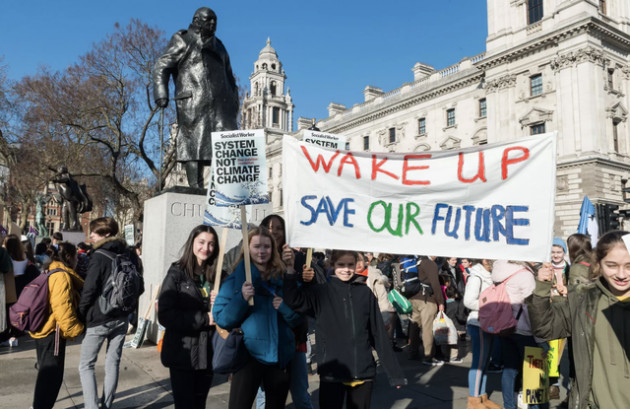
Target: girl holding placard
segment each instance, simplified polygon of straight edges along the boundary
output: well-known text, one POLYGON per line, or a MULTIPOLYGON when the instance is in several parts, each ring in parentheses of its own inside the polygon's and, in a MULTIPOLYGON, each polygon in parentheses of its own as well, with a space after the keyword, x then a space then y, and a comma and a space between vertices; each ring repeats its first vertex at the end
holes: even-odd
POLYGON ((246 282, 245 263, 242 256, 235 270, 225 281, 221 287, 213 308, 214 318, 218 326, 227 330, 241 327, 245 345, 251 357, 250 362, 233 374, 230 391, 229 409, 250 409, 257 393, 258 387, 262 384, 266 394, 266 408, 284 408, 289 388, 290 373, 289 364, 295 354, 295 339, 292 329, 301 322, 301 317, 283 302, 283 275, 287 265, 292 267, 294 258, 292 250, 287 247, 281 257, 276 247, 276 242, 266 228, 255 228, 248 233, 248 243, 251 260, 251 282, 246 282), (254 298, 253 307, 248 304, 249 298, 254 298))

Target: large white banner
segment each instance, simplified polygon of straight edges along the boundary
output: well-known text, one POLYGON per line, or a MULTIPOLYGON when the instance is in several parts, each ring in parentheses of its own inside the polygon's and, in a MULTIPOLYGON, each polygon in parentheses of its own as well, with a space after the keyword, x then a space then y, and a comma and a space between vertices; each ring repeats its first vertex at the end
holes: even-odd
POLYGON ((553 233, 556 165, 556 132, 521 139, 451 151, 402 153, 379 153, 330 150, 301 142, 287 136, 283 138, 283 178, 284 204, 288 243, 293 247, 306 247, 408 254, 539 261, 549 260, 553 233))

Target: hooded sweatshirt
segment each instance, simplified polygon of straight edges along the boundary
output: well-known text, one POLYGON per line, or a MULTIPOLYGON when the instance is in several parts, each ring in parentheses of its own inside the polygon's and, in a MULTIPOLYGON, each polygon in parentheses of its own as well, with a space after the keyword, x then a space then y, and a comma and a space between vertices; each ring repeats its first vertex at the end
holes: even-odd
POLYGON ((485 269, 482 264, 476 264, 469 269, 470 275, 467 280, 466 287, 464 294, 464 306, 470 310, 467 321, 467 325, 481 326, 478 319, 479 311, 479 299, 480 293, 489 287, 493 284, 491 273, 486 270, 485 269))
POLYGON ((630 343, 630 300, 621 301, 611 293, 607 286, 599 279, 595 285, 603 292, 598 302, 597 313, 595 320, 593 358, 592 393, 592 399, 599 408, 630 408, 630 364, 628 355, 630 343))

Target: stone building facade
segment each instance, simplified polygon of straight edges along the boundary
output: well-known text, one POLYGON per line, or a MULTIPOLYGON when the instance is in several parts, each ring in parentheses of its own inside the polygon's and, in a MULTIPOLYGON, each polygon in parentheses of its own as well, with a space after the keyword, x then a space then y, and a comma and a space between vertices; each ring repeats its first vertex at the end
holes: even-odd
MULTIPOLYGON (((586 194, 595 203, 625 204, 622 198, 622 180, 630 179, 630 129, 628 121, 630 102, 630 0, 487 0, 488 30, 485 52, 441 70, 419 62, 412 68, 413 80, 388 93, 372 85, 364 89, 364 101, 349 108, 335 103, 328 105, 329 117, 316 122, 321 131, 346 135, 350 150, 410 152, 451 149, 512 139, 558 130, 555 234, 566 237, 577 230, 581 201, 586 194)), ((281 190, 277 169, 280 151, 269 151, 270 183, 275 190, 281 190)), ((299 118, 298 128, 310 126, 310 120, 299 118)), ((256 72, 250 78, 271 78, 269 74, 256 72)), ((274 200, 274 210, 281 210, 274 200)), ((276 82, 285 77, 282 71, 276 82)))

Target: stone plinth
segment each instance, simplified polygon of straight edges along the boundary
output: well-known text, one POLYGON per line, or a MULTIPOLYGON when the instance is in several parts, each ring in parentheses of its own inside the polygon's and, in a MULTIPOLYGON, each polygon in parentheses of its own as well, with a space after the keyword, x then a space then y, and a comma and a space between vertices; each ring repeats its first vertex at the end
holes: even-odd
MULTIPOLYGON (((144 317, 152 297, 152 293, 162 282, 170 265, 181 256, 181 250, 192 229, 196 226, 203 223, 203 216, 206 205, 206 196, 171 192, 167 192, 145 201, 144 210, 142 257, 144 272, 145 292, 140 298, 138 313, 140 317, 144 317)), ((270 211, 268 205, 254 206, 254 211, 249 210, 249 223, 258 224, 270 211)), ((157 342, 157 315, 155 309, 152 305, 149 317, 151 324, 148 329, 147 339, 157 342)), ((228 250, 238 243, 242 235, 241 230, 228 230, 228 250)), ((217 227, 217 233, 221 236, 221 229, 217 227)))
POLYGON ((63 241, 66 241, 76 245, 81 242, 85 242, 87 239, 86 233, 81 231, 61 231, 61 232, 63 236, 63 241))

